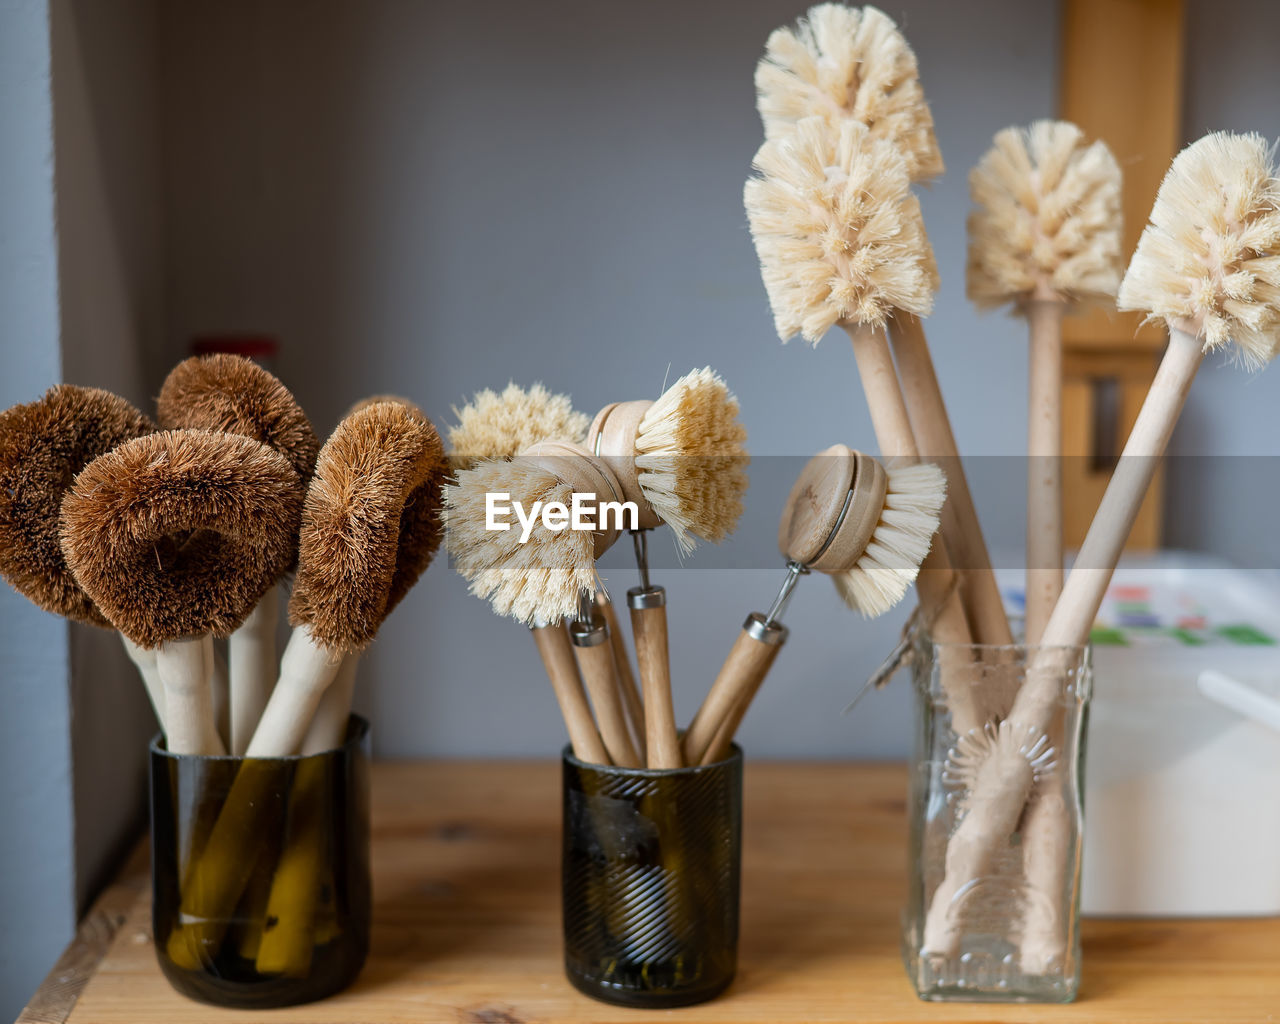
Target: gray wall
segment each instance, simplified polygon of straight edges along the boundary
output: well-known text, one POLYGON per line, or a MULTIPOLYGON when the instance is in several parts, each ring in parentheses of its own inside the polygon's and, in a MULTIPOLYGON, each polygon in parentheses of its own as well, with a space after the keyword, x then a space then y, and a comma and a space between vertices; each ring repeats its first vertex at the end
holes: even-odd
MULTIPOLYGON (((1171 461, 1167 510, 1169 543, 1213 552, 1246 567, 1268 570, 1280 569, 1280 534, 1260 527, 1280 504, 1280 471, 1275 457, 1280 450, 1279 369, 1274 367, 1255 377, 1229 365, 1227 358, 1213 358, 1199 374, 1170 449, 1180 457, 1171 461)), ((1223 17, 1223 5, 1206 0, 1192 0, 1188 5, 1187 101, 1183 129, 1188 142, 1212 130, 1255 131, 1274 142, 1280 135, 1280 67, 1275 60, 1274 43, 1280 36, 1280 6, 1270 0, 1236 0, 1230 5, 1231 17, 1223 17)))
MULTIPOLYGON (((67 625, 39 610, 4 586, 0 586, 0 792, 0 1019, 13 1019, 71 935, 75 919, 71 753, 70 748, 67 625)), ((55 234, 48 21, 45 0, 0 0, 0 304, 4 325, 0 332, 0 409, 37 396, 59 380, 57 251, 55 234)))
MULTIPOLYGON (((64 381, 106 388, 149 410, 163 358, 163 280, 160 245, 161 200, 157 95, 156 8, 154 0, 52 0, 51 11, 62 361, 64 381)), ((74 760, 76 895, 81 910, 135 840, 144 816, 146 765, 143 750, 156 726, 143 690, 114 633, 80 625, 71 627, 72 741, 74 760)))
MULTIPOLYGON (((614 399, 657 395, 665 378, 708 363, 721 370, 740 397, 756 456, 806 455, 839 440, 870 448, 871 431, 847 343, 834 335, 815 350, 776 341, 741 207, 741 188, 761 135, 750 78, 768 31, 803 12, 805 3, 657 4, 224 3, 204 0, 162 7, 168 307, 172 359, 182 355, 191 333, 234 328, 274 330, 285 343, 279 370, 323 429, 358 395, 388 390, 410 395, 441 421, 479 387, 543 379, 589 412, 614 399)), ((1021 447, 1026 344, 1015 321, 977 317, 963 298, 965 175, 998 128, 1053 111, 1057 20, 1055 4, 920 2, 889 5, 916 47, 951 172, 923 200, 945 280, 931 334, 961 443, 974 454, 1012 454, 1021 447)), ((562 740, 554 704, 526 632, 467 595, 463 581, 441 563, 394 615, 363 665, 381 754, 547 754, 562 740)), ((907 746, 906 689, 898 686, 846 720, 834 715, 898 634, 900 614, 867 626, 852 622, 824 580, 806 580, 792 610, 793 638, 743 735, 756 755, 893 756, 907 746)), ((678 713, 691 715, 748 610, 767 604, 780 577, 771 537, 792 471, 757 458, 749 524, 724 553, 703 553, 663 575, 671 594, 678 713)), ((632 583, 624 552, 608 563, 615 592, 632 583)), ((984 511, 1013 522, 997 495, 985 495, 984 511)))

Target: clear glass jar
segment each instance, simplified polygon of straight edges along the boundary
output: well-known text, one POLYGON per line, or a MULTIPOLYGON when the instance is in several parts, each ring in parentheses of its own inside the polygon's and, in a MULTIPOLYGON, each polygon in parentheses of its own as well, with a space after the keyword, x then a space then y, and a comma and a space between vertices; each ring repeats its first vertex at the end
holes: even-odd
POLYGON ((910 874, 903 932, 903 959, 918 996, 928 1000, 1069 1002, 1076 997, 1080 973, 1079 907, 1084 741, 1092 674, 1089 648, 998 647, 936 644, 921 634, 912 648, 916 733, 910 783, 910 874))
POLYGON ((736 970, 741 840, 742 751, 735 744, 729 757, 715 764, 672 770, 650 770, 600 766, 579 761, 566 749, 563 760, 562 893, 566 974, 577 990, 602 1001, 630 1007, 661 1008, 688 1005, 712 999, 730 985, 736 970))
POLYGON ((160 967, 174 988, 191 998, 225 1007, 260 1009, 310 1002, 339 992, 356 978, 368 953, 371 911, 368 723, 353 715, 343 747, 306 757, 262 758, 181 756, 167 753, 159 736, 151 745, 150 776, 154 939, 160 967))

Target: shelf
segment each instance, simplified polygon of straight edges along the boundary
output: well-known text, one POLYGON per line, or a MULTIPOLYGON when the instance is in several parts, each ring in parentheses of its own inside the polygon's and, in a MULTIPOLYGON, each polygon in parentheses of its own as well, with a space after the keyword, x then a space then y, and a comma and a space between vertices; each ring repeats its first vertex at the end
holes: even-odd
POLYGON ((738 979, 724 997, 703 1006, 651 1014, 605 1006, 575 993, 563 976, 559 929, 559 765, 545 762, 388 762, 374 766, 374 932, 370 962, 353 989, 325 1002, 257 1015, 211 1009, 174 994, 158 971, 150 938, 146 855, 141 849, 87 918, 79 936, 20 1019, 21 1024, 172 1024, 251 1020, 345 1024, 353 1021, 548 1024, 561 1021, 634 1022, 650 1018, 696 1021, 1004 1021, 1211 1022, 1263 1021, 1280 1008, 1280 921, 1087 921, 1084 928, 1085 966, 1081 999, 1069 1007, 920 1003, 912 994, 898 957, 898 917, 905 875, 905 770, 899 765, 762 763, 747 765, 742 930, 738 979))

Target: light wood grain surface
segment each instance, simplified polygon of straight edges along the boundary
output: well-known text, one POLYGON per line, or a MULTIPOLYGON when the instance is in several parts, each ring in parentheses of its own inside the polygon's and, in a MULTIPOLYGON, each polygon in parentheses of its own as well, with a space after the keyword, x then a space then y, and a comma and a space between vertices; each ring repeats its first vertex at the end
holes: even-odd
POLYGON ((1088 921, 1084 927, 1085 969, 1081 999, 1070 1007, 920 1003, 912 993, 898 958, 898 917, 905 874, 905 772, 900 766, 748 764, 746 779, 742 931, 738 980, 722 998, 700 1007, 650 1013, 600 1005, 573 991, 562 973, 559 927, 559 765, 551 763, 379 763, 375 770, 374 832, 375 920, 371 960, 353 989, 324 1003, 266 1013, 221 1011, 188 1001, 172 991, 159 973, 149 935, 149 899, 135 887, 108 892, 105 902, 127 897, 133 907, 68 1017, 48 1012, 28 1020, 105 1024, 184 1024, 188 1022, 466 1022, 470 1024, 550 1024, 557 1021, 907 1021, 1202 1022, 1280 1021, 1280 921, 1088 921))

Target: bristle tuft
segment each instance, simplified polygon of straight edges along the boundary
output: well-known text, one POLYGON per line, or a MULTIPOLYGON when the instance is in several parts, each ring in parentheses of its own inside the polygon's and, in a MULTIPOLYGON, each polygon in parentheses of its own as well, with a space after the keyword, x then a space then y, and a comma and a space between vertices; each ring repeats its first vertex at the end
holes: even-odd
POLYGON ((968 220, 969 240, 967 294, 982 309, 1019 301, 1047 289, 1067 303, 1111 303, 1121 277, 1121 171, 1112 154, 1102 140, 1087 144, 1082 131, 1072 123, 1042 120, 1026 128, 1007 128, 996 134, 993 145, 969 175, 970 192, 975 208, 968 220))
POLYGON ((749 483, 745 468, 749 461, 744 445, 747 433, 739 418, 739 403, 723 380, 709 367, 689 373, 677 381, 647 410, 637 434, 635 463, 641 490, 659 517, 671 527, 681 552, 690 552, 699 538, 718 543, 733 531, 743 511, 742 497, 749 483))
POLYGON ((298 572, 290 604, 290 621, 295 625, 306 625, 315 640, 331 650, 354 652, 370 644, 386 615, 425 570, 441 541, 440 503, 447 466, 443 444, 431 422, 413 406, 396 400, 371 403, 345 417, 321 450, 303 508, 298 572))
POLYGON ((832 575, 837 590, 848 606, 868 618, 877 617, 898 604, 916 578, 938 528, 946 493, 946 481, 942 470, 933 464, 918 464, 887 469, 888 483, 884 509, 865 551, 853 569, 832 575))
POLYGON ((36 402, 15 406, 0 414, 0 576, 39 607, 71 619, 106 627, 109 623, 76 581, 61 549, 59 518, 63 498, 77 476, 90 462, 121 444, 155 431, 155 425, 127 401, 104 390, 59 384, 36 402))
POLYGON ((864 126, 846 121, 835 131, 818 117, 799 121, 792 135, 764 142, 753 163, 763 176, 748 181, 743 195, 779 337, 784 341, 797 334, 815 345, 838 321, 882 325, 896 308, 923 317, 931 311, 936 270, 903 161, 890 145, 872 140, 864 126))
POLYGON ((305 485, 310 480, 320 444, 309 420, 289 390, 272 374, 247 358, 227 353, 185 359, 170 372, 157 399, 157 415, 162 429, 187 429, 225 432, 250 437, 282 453, 305 485))
POLYGON ((1280 336, 1280 187, 1272 151, 1261 135, 1219 132, 1207 135, 1184 149, 1175 159, 1161 185, 1152 212, 1119 291, 1119 308, 1146 311, 1149 319, 1190 322, 1197 328, 1206 353, 1234 343, 1237 360, 1254 369, 1273 359, 1280 336))
POLYGON ((515 522, 505 531, 486 530, 486 493, 505 493, 531 510, 537 501, 572 503, 572 487, 529 459, 511 461, 485 460, 459 473, 445 491, 447 546, 458 572, 469 582, 471 593, 490 601, 495 612, 528 624, 553 624, 577 613, 580 592, 596 585, 593 534, 579 530, 548 531, 540 523, 535 525, 526 543, 520 543, 521 527, 515 522))
POLYGON ((299 477, 282 454, 250 437, 218 432, 179 430, 146 435, 125 443, 94 460, 79 474, 61 505, 61 541, 65 558, 77 581, 116 628, 141 647, 151 648, 176 639, 209 634, 225 636, 233 632, 289 567, 294 557, 303 492, 299 477))
POLYGON ((797 122, 809 116, 822 116, 836 131, 846 119, 868 126, 873 138, 887 142, 902 151, 911 180, 918 181, 939 177, 944 169, 935 134, 933 120, 921 88, 915 55, 893 21, 876 7, 852 8, 828 2, 811 8, 794 28, 781 28, 771 33, 755 76, 757 105, 769 140, 788 134, 797 122))
POLYGON ((549 440, 563 440, 583 444, 589 425, 589 417, 574 410, 568 396, 549 392, 543 385, 536 383, 526 390, 510 382, 500 394, 488 388, 478 392, 469 404, 452 411, 458 422, 448 432, 451 458, 458 467, 468 466, 481 459, 509 459, 533 444, 549 440))

